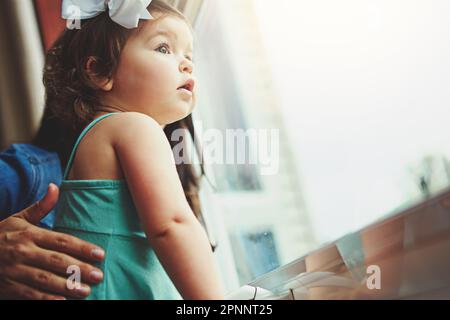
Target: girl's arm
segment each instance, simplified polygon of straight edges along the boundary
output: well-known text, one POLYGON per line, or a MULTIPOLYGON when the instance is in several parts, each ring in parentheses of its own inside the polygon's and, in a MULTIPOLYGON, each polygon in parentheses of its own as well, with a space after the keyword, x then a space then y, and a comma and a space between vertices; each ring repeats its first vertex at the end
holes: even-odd
POLYGON ((187 201, 179 178, 177 173, 171 148, 161 126, 152 118, 140 113, 129 112, 116 116, 120 119, 121 129, 114 141, 114 146, 145 231, 150 242, 163 266, 184 299, 224 299, 224 293, 208 239, 204 230, 192 212, 187 201))

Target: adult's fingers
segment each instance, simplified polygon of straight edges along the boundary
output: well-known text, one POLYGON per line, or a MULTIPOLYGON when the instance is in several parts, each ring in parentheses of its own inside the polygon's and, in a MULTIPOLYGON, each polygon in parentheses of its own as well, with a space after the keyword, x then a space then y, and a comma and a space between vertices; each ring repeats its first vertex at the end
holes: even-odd
POLYGON ((11 280, 6 280, 0 279, 0 299, 15 299, 38 300, 62 300, 66 299, 63 296, 53 295, 36 289, 21 283, 11 280))
POLYGON ((79 298, 86 298, 90 293, 90 287, 84 284, 80 284, 71 289, 67 284, 67 279, 47 271, 25 265, 17 265, 12 267, 8 267, 5 272, 8 273, 8 279, 14 283, 25 284, 33 288, 39 288, 40 291, 47 292, 51 295, 55 295, 64 297, 79 298))
POLYGON ((104 257, 104 249, 92 244, 70 235, 62 233, 41 229, 39 231, 33 236, 35 244, 42 248, 60 252, 75 257, 77 257, 83 260, 92 261, 101 261, 104 257))
POLYGON ((71 274, 67 274, 69 266, 76 266, 80 272, 81 282, 83 283, 98 284, 103 278, 103 272, 99 269, 65 254, 40 248, 36 248, 32 254, 28 258, 25 262, 30 265, 67 277, 71 274))
POLYGON ((22 218, 35 225, 41 220, 53 209, 57 202, 59 194, 59 188, 55 184, 51 183, 48 187, 46 195, 39 201, 15 215, 17 217, 22 218))

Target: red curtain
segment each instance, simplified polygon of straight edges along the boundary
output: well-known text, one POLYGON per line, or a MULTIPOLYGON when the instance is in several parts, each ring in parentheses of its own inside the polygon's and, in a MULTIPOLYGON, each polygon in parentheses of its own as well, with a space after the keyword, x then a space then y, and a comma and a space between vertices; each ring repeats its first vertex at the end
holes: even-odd
POLYGON ((65 20, 61 18, 61 6, 62 0, 34 0, 34 4, 38 21, 40 27, 40 31, 43 43, 45 50, 48 50, 57 38, 62 30, 64 29, 66 24, 65 20))

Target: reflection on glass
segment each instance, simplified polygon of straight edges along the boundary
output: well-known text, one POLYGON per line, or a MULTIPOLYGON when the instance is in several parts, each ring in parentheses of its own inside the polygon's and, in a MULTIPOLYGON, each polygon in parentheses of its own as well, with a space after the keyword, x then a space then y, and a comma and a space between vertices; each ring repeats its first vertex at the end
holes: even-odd
POLYGON ((273 232, 269 230, 261 230, 263 231, 249 232, 240 231, 232 233, 231 237, 234 249, 235 260, 245 262, 237 264, 240 283, 246 283, 275 269, 280 266, 278 254, 275 243, 273 232))
POLYGON ((418 205, 354 233, 349 234, 330 244, 309 254, 295 262, 288 268, 283 267, 249 284, 249 287, 258 287, 266 291, 262 299, 285 298, 291 293, 291 299, 450 299, 450 217, 450 189, 418 205), (299 272, 293 276, 291 271, 297 263, 299 272))

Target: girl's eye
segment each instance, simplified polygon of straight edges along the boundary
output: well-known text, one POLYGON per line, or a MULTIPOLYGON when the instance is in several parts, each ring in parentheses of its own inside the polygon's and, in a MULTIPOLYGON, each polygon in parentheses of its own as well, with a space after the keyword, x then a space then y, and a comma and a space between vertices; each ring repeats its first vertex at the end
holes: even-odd
POLYGON ((156 50, 161 53, 166 54, 170 53, 170 52, 169 48, 167 44, 163 44, 159 46, 156 50))

